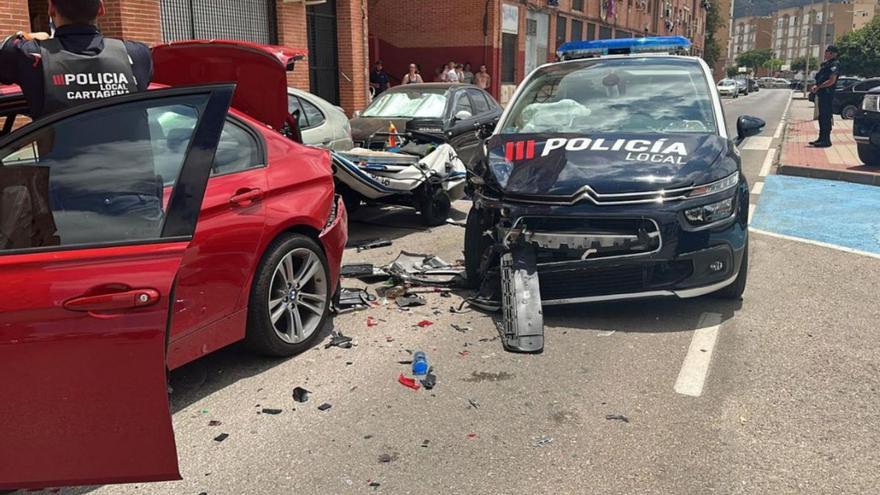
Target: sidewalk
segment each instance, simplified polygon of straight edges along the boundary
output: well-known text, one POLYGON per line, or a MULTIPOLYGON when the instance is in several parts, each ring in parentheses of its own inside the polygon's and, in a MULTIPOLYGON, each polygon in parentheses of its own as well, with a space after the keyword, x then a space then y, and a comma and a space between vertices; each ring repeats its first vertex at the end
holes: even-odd
POLYGON ((837 180, 880 186, 880 167, 866 167, 858 158, 857 147, 852 134, 853 120, 843 120, 836 114, 831 138, 833 146, 829 148, 813 148, 807 144, 818 137, 818 122, 813 120, 813 104, 797 93, 791 103, 779 161, 778 173, 788 175, 837 180))

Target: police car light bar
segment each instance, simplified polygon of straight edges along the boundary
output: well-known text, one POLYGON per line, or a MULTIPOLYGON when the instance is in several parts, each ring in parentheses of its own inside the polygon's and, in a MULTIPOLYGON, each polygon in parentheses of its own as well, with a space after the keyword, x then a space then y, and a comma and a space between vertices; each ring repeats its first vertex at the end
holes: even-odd
POLYGON ((608 55, 620 55, 644 53, 686 53, 691 46, 690 40, 682 36, 665 36, 659 37, 630 38, 588 41, 572 41, 564 44, 556 51, 561 60, 597 57, 608 55))

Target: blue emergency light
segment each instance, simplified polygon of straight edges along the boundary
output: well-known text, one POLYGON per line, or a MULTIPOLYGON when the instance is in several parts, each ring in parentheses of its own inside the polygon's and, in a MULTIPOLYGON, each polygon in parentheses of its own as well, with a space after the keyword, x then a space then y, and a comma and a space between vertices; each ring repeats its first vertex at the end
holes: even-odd
POLYGON ((629 38, 587 41, 572 41, 564 44, 556 51, 561 60, 597 57, 608 55, 620 55, 646 53, 687 53, 691 45, 690 40, 682 36, 664 36, 660 37, 629 38))

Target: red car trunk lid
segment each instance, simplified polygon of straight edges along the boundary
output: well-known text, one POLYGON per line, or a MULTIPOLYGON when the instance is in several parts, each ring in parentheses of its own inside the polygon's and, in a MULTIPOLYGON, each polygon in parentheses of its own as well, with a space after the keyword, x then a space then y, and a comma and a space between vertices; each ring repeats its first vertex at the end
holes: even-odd
POLYGON ((154 66, 153 82, 171 86, 220 82, 233 82, 237 84, 232 103, 233 107, 276 129, 280 129, 287 118, 287 72, 294 62, 305 57, 307 51, 272 45, 265 45, 233 40, 206 40, 202 41, 186 41, 156 46, 152 51, 154 66))

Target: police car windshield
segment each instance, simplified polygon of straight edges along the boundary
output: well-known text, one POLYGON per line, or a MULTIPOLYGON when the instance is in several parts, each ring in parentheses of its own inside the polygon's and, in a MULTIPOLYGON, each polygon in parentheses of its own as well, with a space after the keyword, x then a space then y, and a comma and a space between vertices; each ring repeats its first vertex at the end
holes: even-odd
POLYGON ((668 57, 646 57, 636 58, 622 57, 578 61, 551 65, 539 70, 529 81, 519 96, 501 128, 501 133, 717 133, 709 82, 701 66, 696 60, 668 57))
POLYGON ((407 88, 387 91, 379 95, 362 113, 362 117, 435 118, 442 118, 446 106, 447 98, 445 89, 440 88, 424 89, 426 88, 414 89, 407 88))

